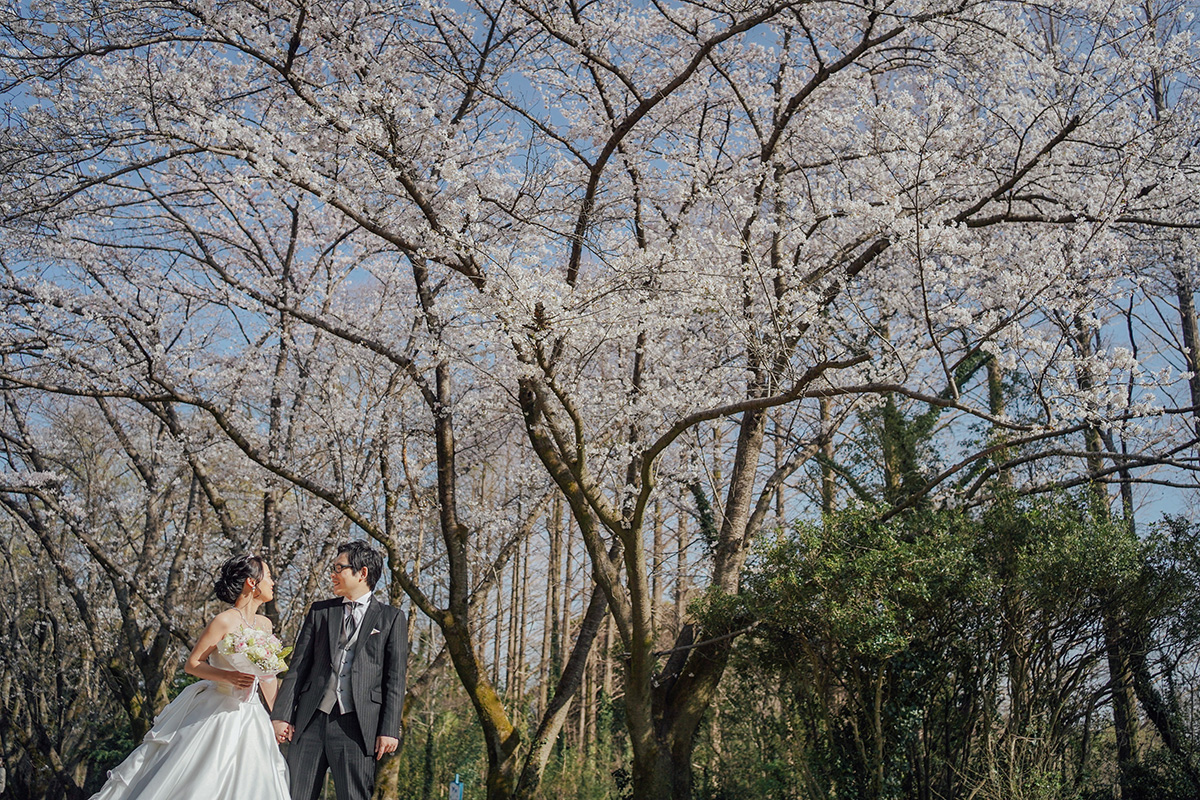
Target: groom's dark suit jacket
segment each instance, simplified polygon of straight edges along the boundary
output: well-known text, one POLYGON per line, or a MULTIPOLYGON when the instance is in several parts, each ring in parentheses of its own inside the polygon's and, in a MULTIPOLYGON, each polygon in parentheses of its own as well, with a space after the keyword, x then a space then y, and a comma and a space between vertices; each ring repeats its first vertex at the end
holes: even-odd
MULTIPOLYGON (((407 651, 406 619, 399 609, 373 599, 366 609, 354 647, 355 655, 351 670, 351 689, 364 744, 368 753, 373 753, 377 736, 400 737, 402 706, 405 690, 407 651)), ((299 732, 307 726, 315 714, 334 668, 332 655, 336 649, 344 615, 342 598, 334 598, 312 604, 305 617, 274 705, 272 719, 288 722, 299 732)))

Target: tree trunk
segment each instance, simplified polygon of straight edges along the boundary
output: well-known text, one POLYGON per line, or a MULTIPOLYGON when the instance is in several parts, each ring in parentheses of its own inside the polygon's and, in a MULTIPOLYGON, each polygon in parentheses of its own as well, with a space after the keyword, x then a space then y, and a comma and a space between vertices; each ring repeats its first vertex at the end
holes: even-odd
MULTIPOLYGON (((1118 766, 1123 793, 1128 792, 1127 777, 1139 758, 1138 721, 1129 649, 1130 639, 1127 622, 1117 610, 1118 598, 1102 598, 1105 607, 1103 623, 1104 643, 1110 678, 1115 735, 1118 753, 1118 766)), ((1093 427, 1084 431, 1089 476, 1097 476, 1103 468, 1104 453, 1102 433, 1093 427)), ((1097 478, 1089 483, 1093 516, 1105 524, 1111 520, 1108 494, 1104 482, 1097 478)), ((1075 339, 1079 355, 1085 359, 1094 353, 1094 334, 1077 320, 1075 339)), ((1085 369, 1079 374, 1078 381, 1081 388, 1090 389, 1094 384, 1092 377, 1085 369)))
POLYGON ((1129 661, 1133 677, 1132 681, 1135 694, 1166 748, 1177 758, 1180 765, 1195 785, 1200 785, 1200 770, 1196 762, 1198 752, 1195 740, 1174 696, 1163 696, 1155 686, 1146 655, 1150 643, 1142 636, 1137 646, 1131 648, 1131 657, 1129 661))
POLYGON ((651 611, 652 621, 655 630, 659 632, 662 618, 662 599, 664 583, 663 567, 664 553, 664 522, 661 501, 656 501, 654 507, 653 523, 652 568, 651 577, 652 607, 651 611))
POLYGON ((520 742, 520 732, 512 725, 502 701, 492 684, 488 681, 482 664, 471 646, 470 635, 454 620, 445 620, 442 627, 455 669, 476 712, 484 737, 487 760, 486 785, 486 800, 508 800, 513 796, 519 773, 518 749, 520 742))
POLYGON ((520 616, 521 553, 518 547, 511 563, 507 618, 505 626, 506 641, 504 671, 504 693, 511 707, 515 707, 518 701, 517 672, 519 629, 521 623, 520 616))
POLYGON ((688 564, 687 547, 689 542, 688 537, 687 517, 682 513, 678 515, 676 534, 676 553, 674 599, 675 620, 671 638, 675 638, 681 633, 688 592, 688 564))
POLYGON ((579 636, 553 695, 542 717, 542 721, 530 744, 530 750, 525 762, 515 796, 519 800, 532 800, 537 797, 541 779, 550 756, 568 717, 571 699, 577 694, 585 673, 587 660, 594 640, 607 611, 607 602, 603 593, 595 586, 581 625, 579 636))
POLYGON ((520 708, 524 704, 527 678, 527 660, 526 651, 528 644, 527 638, 528 632, 528 608, 530 576, 529 564, 530 560, 530 538, 526 536, 524 544, 524 552, 522 556, 522 577, 520 591, 520 613, 518 629, 519 637, 516 668, 517 682, 516 707, 520 708))
POLYGON ((822 451, 823 458, 820 463, 821 485, 821 507, 823 515, 827 517, 832 515, 836 500, 836 485, 833 467, 834 451, 832 432, 833 425, 832 412, 832 400, 822 397, 819 401, 819 407, 821 423, 822 451))
POLYGON ((1104 617, 1105 648, 1112 689, 1112 700, 1115 734, 1118 753, 1118 763, 1122 776, 1121 783, 1124 788, 1126 771, 1137 762, 1139 755, 1138 724, 1132 666, 1126 647, 1128 642, 1124 641, 1122 622, 1112 610, 1106 610, 1104 617))
MULTIPOLYGON (((690 800, 692 791, 692 755, 697 727, 714 699, 729 658, 731 637, 693 646, 694 629, 685 625, 673 655, 659 675, 653 675, 655 656, 652 641, 632 641, 626 673, 625 702, 628 729, 633 753, 634 800, 690 800)), ((750 516, 758 462, 762 451, 767 415, 763 410, 743 414, 717 541, 714 550, 713 589, 736 594, 749 543, 746 528, 750 516)), ((640 601, 637 590, 630 592, 636 603, 640 601)))
POLYGON ((1189 383, 1191 403, 1193 407, 1194 427, 1198 439, 1200 439, 1200 327, 1198 323, 1192 282, 1190 276, 1181 268, 1174 271, 1184 347, 1184 355, 1188 371, 1192 373, 1189 383))

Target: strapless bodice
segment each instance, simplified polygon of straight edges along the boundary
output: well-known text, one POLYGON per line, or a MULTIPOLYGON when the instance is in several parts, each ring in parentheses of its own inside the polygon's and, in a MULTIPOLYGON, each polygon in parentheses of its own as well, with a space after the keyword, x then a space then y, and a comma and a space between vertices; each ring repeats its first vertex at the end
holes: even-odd
MULTIPOLYGON (((219 693, 238 698, 243 702, 248 702, 257 697, 259 679, 256 677, 253 685, 247 690, 241 690, 226 681, 209 681, 219 693)), ((230 671, 240 671, 229 662, 225 657, 215 650, 206 661, 209 665, 218 669, 230 671)))

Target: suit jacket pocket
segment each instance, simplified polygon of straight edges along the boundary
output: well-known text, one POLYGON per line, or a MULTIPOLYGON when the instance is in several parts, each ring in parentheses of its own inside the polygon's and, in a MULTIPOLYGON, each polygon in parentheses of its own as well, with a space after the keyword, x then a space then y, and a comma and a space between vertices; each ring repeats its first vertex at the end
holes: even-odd
POLYGON ((377 686, 370 689, 370 697, 371 701, 378 704, 382 704, 382 688, 377 686))

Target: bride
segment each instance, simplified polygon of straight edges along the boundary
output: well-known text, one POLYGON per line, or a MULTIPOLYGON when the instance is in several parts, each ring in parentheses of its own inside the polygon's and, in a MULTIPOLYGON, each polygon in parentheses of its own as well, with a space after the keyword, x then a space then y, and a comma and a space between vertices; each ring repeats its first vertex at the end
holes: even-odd
POLYGON ((156 718, 154 726, 127 759, 110 772, 105 786, 90 800, 230 800, 253 797, 257 800, 289 800, 287 765, 277 747, 269 716, 253 689, 257 683, 268 706, 273 705, 278 686, 274 678, 260 679, 237 670, 217 650, 218 643, 229 633, 246 626, 269 632, 272 622, 256 613, 261 604, 273 598, 273 581, 268 564, 256 555, 233 557, 222 566, 215 588, 218 598, 232 606, 214 617, 187 658, 185 672, 203 680, 186 687, 156 718))

